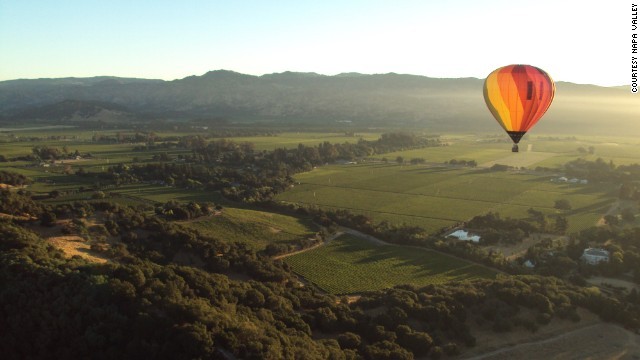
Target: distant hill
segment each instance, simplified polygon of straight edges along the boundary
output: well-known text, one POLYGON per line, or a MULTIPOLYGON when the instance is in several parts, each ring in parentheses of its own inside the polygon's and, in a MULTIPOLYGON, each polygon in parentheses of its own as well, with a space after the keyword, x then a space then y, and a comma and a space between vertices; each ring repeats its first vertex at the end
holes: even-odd
POLYGON ((83 100, 66 100, 52 104, 28 108, 17 113, 14 117, 25 120, 39 120, 43 119, 58 120, 76 120, 80 121, 88 119, 111 118, 109 119, 117 118, 119 119, 136 116, 130 113, 126 107, 118 104, 97 101, 83 100))
MULTIPOLYGON (((485 106, 482 94, 483 79, 469 78, 444 79, 394 73, 369 75, 350 73, 328 76, 312 73, 297 73, 289 72, 255 76, 217 69, 203 75, 170 81, 108 77, 18 80, 0 82, 0 116, 7 121, 18 121, 38 117, 42 120, 56 119, 77 107, 75 114, 87 113, 90 119, 99 113, 154 118, 192 119, 197 118, 223 118, 232 121, 270 121, 289 123, 311 123, 328 124, 347 121, 355 125, 396 127, 419 126, 441 131, 499 131, 485 106), (104 111, 93 114, 96 106, 102 107, 104 111), (79 103, 68 103, 68 99, 79 103)), ((554 103, 535 131, 571 133, 588 131, 605 134, 640 132, 635 125, 640 115, 640 98, 632 95, 623 87, 610 88, 559 82, 554 103)))

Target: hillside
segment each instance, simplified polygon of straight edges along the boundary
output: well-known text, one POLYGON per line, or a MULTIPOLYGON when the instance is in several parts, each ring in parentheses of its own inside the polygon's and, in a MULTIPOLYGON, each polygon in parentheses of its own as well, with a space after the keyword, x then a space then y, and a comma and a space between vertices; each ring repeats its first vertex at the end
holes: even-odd
MULTIPOLYGON (((35 118, 48 120, 47 112, 37 112, 47 106, 68 100, 95 101, 123 106, 141 118, 167 118, 180 120, 199 118, 222 118, 232 121, 264 121, 294 124, 334 124, 347 122, 353 125, 396 127, 410 126, 425 127, 438 131, 499 131, 486 109, 482 95, 483 79, 469 78, 443 79, 393 73, 369 75, 353 73, 328 76, 311 73, 296 73, 288 72, 258 76, 248 75, 222 70, 172 81, 116 78, 110 77, 24 80, 0 81, 0 114, 8 124, 35 118)), ((611 133, 620 131, 640 117, 640 103, 623 87, 608 88, 559 82, 557 86, 556 98, 553 105, 536 130, 541 133, 560 132, 572 135, 578 126, 580 132, 611 133)))
POLYGON ((51 104, 28 108, 17 113, 14 117, 26 120, 37 120, 41 119, 54 120, 76 120, 80 121, 90 118, 97 120, 101 118, 112 119, 124 119, 128 117, 133 116, 126 107, 118 104, 98 101, 87 100, 83 101, 75 100, 65 100, 51 104))

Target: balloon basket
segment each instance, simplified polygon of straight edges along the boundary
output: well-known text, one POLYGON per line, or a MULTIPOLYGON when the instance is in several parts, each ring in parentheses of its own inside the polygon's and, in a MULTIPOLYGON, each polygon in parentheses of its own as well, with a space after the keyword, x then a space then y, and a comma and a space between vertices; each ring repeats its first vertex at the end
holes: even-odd
POLYGON ((519 152, 519 148, 517 144, 514 144, 512 148, 512 152, 516 153, 519 152))

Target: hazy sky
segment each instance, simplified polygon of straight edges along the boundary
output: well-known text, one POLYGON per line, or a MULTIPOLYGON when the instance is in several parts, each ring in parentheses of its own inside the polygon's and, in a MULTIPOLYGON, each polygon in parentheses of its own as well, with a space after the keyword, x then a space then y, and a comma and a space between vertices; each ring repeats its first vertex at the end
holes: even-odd
POLYGON ((203 74, 210 70, 225 69, 255 75, 287 71, 312 72, 329 75, 345 72, 376 73, 392 72, 440 77, 486 77, 495 67, 514 63, 530 64, 543 68, 556 80, 609 86, 631 84, 631 2, 622 0, 596 1, 561 0, 511 1, 504 0, 468 1, 390 0, 386 1, 364 0, 220 0, 186 1, 142 0, 0 0, 0 80, 27 78, 112 75, 126 77, 174 79, 203 74))

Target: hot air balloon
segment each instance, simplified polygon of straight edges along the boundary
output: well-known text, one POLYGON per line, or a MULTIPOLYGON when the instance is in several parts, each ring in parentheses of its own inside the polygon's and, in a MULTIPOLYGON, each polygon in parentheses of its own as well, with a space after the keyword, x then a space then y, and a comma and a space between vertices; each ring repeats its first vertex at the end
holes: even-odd
POLYGON ((487 106, 494 117, 512 139, 514 143, 512 151, 518 153, 518 143, 525 133, 536 124, 548 109, 554 97, 555 89, 555 84, 546 72, 534 66, 517 64, 505 66, 497 69, 490 73, 484 83, 484 96, 487 106))

